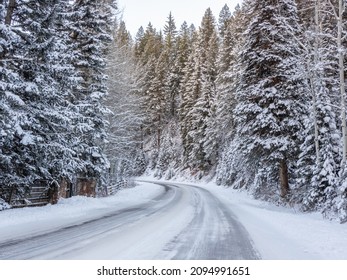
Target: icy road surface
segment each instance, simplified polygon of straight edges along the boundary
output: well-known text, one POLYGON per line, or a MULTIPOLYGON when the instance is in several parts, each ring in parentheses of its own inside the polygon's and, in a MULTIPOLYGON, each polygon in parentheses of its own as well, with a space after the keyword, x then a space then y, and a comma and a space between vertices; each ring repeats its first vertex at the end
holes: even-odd
POLYGON ((255 249, 249 235, 237 218, 225 205, 208 190, 190 185, 174 183, 160 183, 161 191, 157 193, 155 198, 146 202, 129 206, 109 212, 100 212, 100 216, 94 216, 89 220, 56 228, 50 231, 46 229, 41 231, 37 229, 35 233, 0 241, 0 259, 157 259, 258 259, 259 255, 255 249))

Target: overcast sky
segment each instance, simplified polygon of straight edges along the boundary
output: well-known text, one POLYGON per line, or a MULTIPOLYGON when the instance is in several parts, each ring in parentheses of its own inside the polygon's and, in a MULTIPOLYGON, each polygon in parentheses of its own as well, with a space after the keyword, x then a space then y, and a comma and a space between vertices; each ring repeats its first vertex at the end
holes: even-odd
POLYGON ((197 28, 200 24, 205 11, 209 6, 212 10, 216 19, 218 19, 219 13, 224 5, 227 4, 232 12, 236 5, 242 2, 242 0, 118 0, 118 5, 120 10, 123 11, 123 19, 126 23, 126 26, 133 36, 137 33, 138 28, 141 26, 146 27, 150 21, 157 30, 162 29, 171 10, 178 29, 185 20, 189 24, 194 23, 197 28))

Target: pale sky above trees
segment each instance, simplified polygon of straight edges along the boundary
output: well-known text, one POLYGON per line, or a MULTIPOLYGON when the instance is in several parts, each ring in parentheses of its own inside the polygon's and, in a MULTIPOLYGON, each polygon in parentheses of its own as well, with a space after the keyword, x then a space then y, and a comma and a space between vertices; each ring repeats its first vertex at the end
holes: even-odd
POLYGON ((150 21, 156 29, 162 29, 165 24, 167 17, 171 11, 176 22, 176 26, 179 27, 185 20, 189 24, 193 23, 197 26, 200 25, 203 14, 209 6, 212 10, 215 17, 218 18, 219 13, 224 5, 227 4, 232 12, 236 5, 242 2, 242 0, 118 0, 118 4, 121 11, 123 11, 123 18, 129 31, 134 36, 140 26, 146 27, 150 21))

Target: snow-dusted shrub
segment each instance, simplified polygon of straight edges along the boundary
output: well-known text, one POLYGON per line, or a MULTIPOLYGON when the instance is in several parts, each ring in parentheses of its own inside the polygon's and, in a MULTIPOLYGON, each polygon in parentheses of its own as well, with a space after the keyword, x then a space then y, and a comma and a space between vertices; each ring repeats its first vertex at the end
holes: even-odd
POLYGON ((0 197, 0 211, 11 208, 11 206, 2 199, 0 197))

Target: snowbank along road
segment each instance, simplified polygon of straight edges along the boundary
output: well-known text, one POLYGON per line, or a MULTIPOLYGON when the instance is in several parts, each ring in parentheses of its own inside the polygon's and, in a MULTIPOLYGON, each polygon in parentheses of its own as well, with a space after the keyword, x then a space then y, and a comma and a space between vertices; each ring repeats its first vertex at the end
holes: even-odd
POLYGON ((103 214, 96 218, 48 232, 44 232, 19 239, 10 240, 0 243, 0 259, 200 259, 204 260, 221 259, 259 259, 259 255, 255 249, 249 235, 237 218, 222 202, 206 189, 184 184, 168 183, 160 183, 163 191, 155 197, 151 201, 115 211, 103 214))

